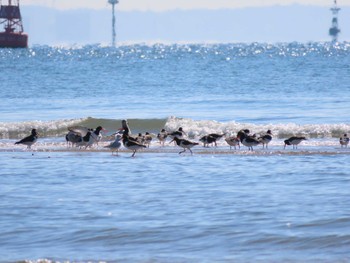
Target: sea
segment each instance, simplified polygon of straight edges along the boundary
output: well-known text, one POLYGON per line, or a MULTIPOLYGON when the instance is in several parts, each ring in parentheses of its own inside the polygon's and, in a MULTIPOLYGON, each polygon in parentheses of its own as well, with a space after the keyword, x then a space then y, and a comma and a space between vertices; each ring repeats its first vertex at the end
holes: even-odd
POLYGON ((306 43, 286 43, 128 44, 112 47, 101 45, 44 46, 35 44, 27 49, 0 49, 0 262, 52 263, 57 262, 336 262, 350 262, 350 147, 340 146, 339 139, 345 134, 350 134, 350 42, 312 42, 306 43), (118 153, 112 153, 107 147, 121 127, 121 120, 128 120, 132 135, 148 132, 153 136, 150 146, 135 153, 121 146, 118 153), (66 144, 65 136, 72 127, 93 129, 103 126, 102 140, 87 149, 66 144), (271 130, 273 137, 267 148, 259 144, 251 150, 242 144, 235 149, 226 143, 225 137, 235 136, 242 128, 259 137, 271 130), (185 139, 199 144, 184 152, 168 138, 163 146, 156 137, 162 128, 171 133, 181 127, 185 132, 185 139), (29 150, 26 145, 14 143, 29 135, 33 128, 37 129, 40 138, 29 150), (217 145, 204 146, 200 138, 211 133, 223 134, 217 145), (306 138, 295 148, 283 142, 291 136, 302 136, 306 138))

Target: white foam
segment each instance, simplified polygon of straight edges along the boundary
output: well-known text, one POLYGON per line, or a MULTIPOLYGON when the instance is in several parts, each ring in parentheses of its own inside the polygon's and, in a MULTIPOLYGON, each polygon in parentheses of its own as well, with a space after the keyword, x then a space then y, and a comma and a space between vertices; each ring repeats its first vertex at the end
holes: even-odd
POLYGON ((294 123, 265 124, 243 123, 239 123, 234 121, 228 122, 219 122, 211 120, 195 120, 187 118, 180 118, 172 116, 173 117, 169 117, 165 125, 165 129, 169 131, 177 130, 181 126, 187 134, 189 138, 194 138, 206 135, 212 133, 225 133, 229 136, 235 134, 242 129, 249 129, 252 134, 265 134, 267 130, 271 130, 275 138, 285 138, 297 135, 313 138, 330 138, 334 137, 338 138, 345 133, 350 133, 350 124, 341 123, 337 124, 306 124, 302 125, 294 123))
POLYGON ((26 136, 30 134, 31 129, 36 128, 41 135, 50 136, 62 136, 63 133, 66 132, 68 127, 76 125, 86 119, 81 119, 70 119, 50 121, 42 121, 34 120, 36 121, 18 122, 0 122, 0 139, 19 138, 26 136))

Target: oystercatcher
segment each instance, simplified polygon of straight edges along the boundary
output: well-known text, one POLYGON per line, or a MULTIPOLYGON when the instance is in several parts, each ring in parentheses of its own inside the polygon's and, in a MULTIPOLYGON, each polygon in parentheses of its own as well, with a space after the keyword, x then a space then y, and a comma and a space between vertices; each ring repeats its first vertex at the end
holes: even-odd
POLYGON ((133 153, 131 157, 135 157, 134 156, 137 150, 144 148, 147 148, 147 146, 139 143, 137 141, 130 139, 130 137, 129 136, 124 134, 123 136, 123 140, 122 140, 124 147, 128 149, 133 151, 133 153))
POLYGON ((339 140, 341 147, 347 147, 349 143, 349 139, 350 140, 348 136, 347 138, 347 134, 344 134, 339 140))
POLYGON ((199 143, 188 141, 190 140, 182 139, 177 138, 179 137, 174 137, 174 138, 170 143, 173 141, 175 141, 177 145, 183 148, 184 150, 179 152, 179 154, 180 154, 186 151, 186 149, 189 149, 191 153, 192 156, 193 153, 191 149, 193 147, 199 144, 199 143))
POLYGON ((268 130, 265 135, 262 135, 264 136, 258 138, 258 140, 262 143, 263 147, 264 148, 266 144, 266 150, 268 147, 268 145, 272 139, 272 134, 271 130, 268 130))
POLYGON ((293 136, 283 142, 285 143, 284 148, 285 149, 287 145, 293 145, 293 149, 297 149, 297 146, 301 141, 306 140, 308 140, 304 137, 296 136, 293 136))
POLYGON ((102 139, 102 136, 101 131, 105 131, 106 133, 107 129, 106 131, 102 126, 98 126, 91 134, 91 135, 95 141, 98 146, 98 142, 102 139))
POLYGON ((200 139, 201 143, 202 141, 204 145, 204 147, 209 147, 209 143, 210 144, 214 143, 216 147, 217 145, 217 140, 221 139, 225 134, 219 134, 211 133, 211 134, 204 136, 200 139))
POLYGON ((81 136, 76 133, 72 131, 70 131, 66 134, 65 138, 67 143, 67 147, 69 147, 71 145, 72 147, 77 143, 81 141, 81 136))
POLYGON ((216 145, 216 138, 209 135, 207 135, 202 137, 198 140, 201 141, 203 143, 204 147, 209 147, 209 144, 215 143, 216 145))
POLYGON ((15 142, 15 144, 22 144, 27 145, 27 149, 30 149, 33 144, 37 141, 38 135, 36 129, 32 129, 31 133, 32 134, 28 136, 19 141, 15 142))
POLYGON ((73 133, 77 135, 74 137, 68 133, 66 136, 66 140, 69 140, 73 138, 75 140, 70 142, 75 143, 76 146, 81 147, 86 147, 84 148, 91 147, 94 143, 98 143, 102 136, 101 133, 102 130, 106 131, 105 130, 102 126, 98 126, 95 130, 80 126, 76 126, 72 127, 69 127, 68 130, 72 133, 73 133), (79 140, 78 137, 76 137, 80 136, 79 140))
POLYGON ((168 134, 170 138, 171 137, 173 140, 176 137, 180 139, 182 139, 186 133, 184 132, 182 127, 178 127, 180 128, 176 131, 172 132, 168 134))
POLYGON ((250 131, 248 130, 242 130, 237 133, 237 137, 244 146, 248 147, 248 151, 249 150, 253 151, 253 146, 256 146, 260 144, 260 141, 256 139, 254 135, 252 136, 250 136, 246 133, 250 131))

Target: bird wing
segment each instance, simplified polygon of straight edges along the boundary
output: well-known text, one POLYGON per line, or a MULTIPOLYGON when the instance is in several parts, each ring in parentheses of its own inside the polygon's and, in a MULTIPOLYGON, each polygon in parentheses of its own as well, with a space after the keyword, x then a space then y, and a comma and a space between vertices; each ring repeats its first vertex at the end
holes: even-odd
POLYGON ((73 127, 68 127, 68 130, 75 133, 79 134, 80 136, 85 137, 89 131, 89 129, 85 127, 81 126, 71 126, 73 127))

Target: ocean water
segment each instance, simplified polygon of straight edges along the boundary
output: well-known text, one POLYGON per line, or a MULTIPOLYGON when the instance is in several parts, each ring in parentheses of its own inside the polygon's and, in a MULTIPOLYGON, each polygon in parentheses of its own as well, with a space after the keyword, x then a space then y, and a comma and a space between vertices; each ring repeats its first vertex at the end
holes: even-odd
POLYGON ((96 45, 67 47, 35 46, 25 49, 0 49, 0 219, 0 262, 266 262, 350 262, 350 222, 349 203, 350 175, 349 166, 350 148, 340 147, 339 137, 350 132, 350 43, 339 43, 219 44, 129 45, 113 48, 96 45), (204 135, 211 133, 224 133, 229 137, 245 127, 259 136, 271 128, 274 137, 266 150, 257 145, 252 152, 244 146, 232 150, 222 138, 216 146, 205 147, 201 144, 192 148, 193 154, 187 152, 180 154, 181 149, 168 141, 161 147, 155 136, 163 128, 172 132, 182 126, 189 139, 196 142, 204 135), (150 148, 137 152, 133 159, 130 151, 122 147, 118 155, 114 156, 104 146, 113 141, 113 133, 120 128, 122 119, 127 119, 133 134, 149 132, 154 136, 150 148), (107 130, 99 144, 87 149, 67 146, 64 136, 72 125, 94 128, 100 125, 107 130), (30 133, 33 127, 39 131, 39 140, 30 149, 14 143, 30 133), (284 139, 295 135, 307 137, 295 150, 290 145, 284 149, 284 139))

